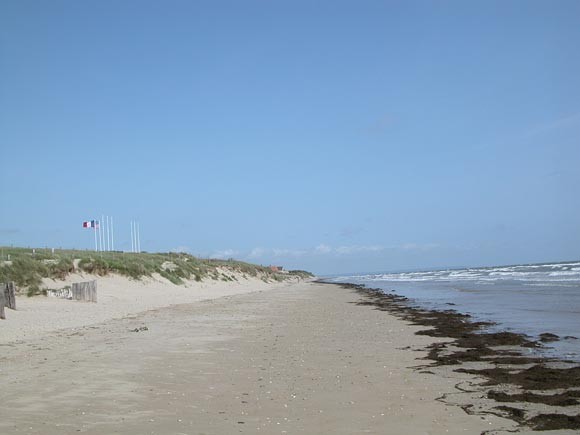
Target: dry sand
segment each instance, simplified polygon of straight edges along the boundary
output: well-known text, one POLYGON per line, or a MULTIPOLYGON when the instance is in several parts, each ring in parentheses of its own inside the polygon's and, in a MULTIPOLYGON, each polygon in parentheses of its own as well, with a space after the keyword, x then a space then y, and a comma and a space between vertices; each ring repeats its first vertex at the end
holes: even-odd
POLYGON ((49 297, 36 297, 30 298, 23 296, 17 298, 17 311, 7 310, 7 321, 0 324, 0 343, 45 336, 47 332, 65 328, 73 328, 98 323, 157 308, 178 304, 189 303, 231 295, 247 293, 284 285, 283 283, 267 283, 257 278, 246 277, 228 270, 223 272, 237 279, 237 281, 227 282, 212 280, 207 280, 200 282, 188 281, 183 285, 175 285, 159 275, 141 280, 136 280, 114 274, 102 277, 86 274, 70 274, 65 281, 48 279, 44 279, 42 287, 48 289, 60 289, 75 282, 97 280, 98 304, 85 303, 49 297))
MULTIPOLYGON (((237 433, 294 434, 462 434, 499 433, 516 428, 515 422, 491 415, 468 415, 460 408, 436 400, 443 395, 459 393, 454 386, 468 375, 436 376, 411 368, 422 363, 418 359, 426 353, 407 349, 433 342, 433 338, 413 335, 417 328, 387 313, 354 304, 360 298, 353 291, 336 286, 304 282, 264 287, 261 291, 162 308, 101 323, 43 334, 42 338, 27 339, 0 347, 0 434, 230 434, 237 433)), ((225 292, 223 283, 212 290, 225 292)), ((0 325, 2 335, 9 319, 0 325)), ((86 304, 82 311, 96 308, 86 304)), ((17 313, 9 312, 10 320, 17 313)))

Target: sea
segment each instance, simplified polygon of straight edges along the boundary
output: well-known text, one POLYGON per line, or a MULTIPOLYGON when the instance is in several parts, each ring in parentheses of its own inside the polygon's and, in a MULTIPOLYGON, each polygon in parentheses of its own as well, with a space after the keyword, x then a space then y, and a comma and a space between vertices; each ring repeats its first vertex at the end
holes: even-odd
POLYGON ((393 292, 409 298, 411 304, 423 308, 441 310, 451 309, 471 315, 475 320, 495 322, 489 331, 509 331, 522 333, 537 339, 541 333, 557 334, 562 339, 546 344, 544 350, 529 350, 548 356, 580 362, 580 260, 570 262, 448 269, 419 271, 345 275, 326 278, 328 282, 363 284, 370 288, 377 288, 389 293, 393 292))

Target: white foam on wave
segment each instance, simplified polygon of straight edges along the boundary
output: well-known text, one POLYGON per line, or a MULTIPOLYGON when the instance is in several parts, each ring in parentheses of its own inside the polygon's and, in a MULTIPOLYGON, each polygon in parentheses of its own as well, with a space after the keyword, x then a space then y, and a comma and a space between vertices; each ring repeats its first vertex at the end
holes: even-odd
POLYGON ((552 276, 576 276, 580 275, 579 273, 571 270, 563 270, 561 271, 555 272, 551 272, 547 275, 552 276))
POLYGON ((481 282, 506 281, 510 280, 532 282, 580 282, 580 262, 533 265, 523 265, 482 268, 451 269, 432 271, 389 273, 350 277, 358 280, 367 281, 425 282, 425 281, 448 282, 460 281, 481 282))

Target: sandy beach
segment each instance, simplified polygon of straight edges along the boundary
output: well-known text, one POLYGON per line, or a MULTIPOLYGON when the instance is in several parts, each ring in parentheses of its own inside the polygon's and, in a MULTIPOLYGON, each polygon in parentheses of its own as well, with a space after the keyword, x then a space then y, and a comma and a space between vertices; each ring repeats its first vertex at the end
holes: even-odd
POLYGON ((157 274, 137 280, 114 274, 103 276, 74 273, 67 276, 65 280, 43 279, 43 289, 59 289, 76 282, 97 281, 98 304, 82 303, 51 297, 18 297, 17 305, 18 311, 8 311, 8 321, 2 323, 0 331, 0 344, 18 340, 43 337, 49 332, 61 329, 85 326, 150 310, 180 304, 196 302, 230 295, 246 293, 275 288, 286 284, 279 282, 266 282, 258 278, 245 276, 229 270, 223 272, 236 279, 229 282, 208 279, 200 282, 187 279, 183 285, 175 285, 157 274))
POLYGON ((417 349, 438 339, 414 335, 417 327, 386 313, 356 304, 361 296, 340 286, 302 282, 298 283, 267 286, 257 291, 166 307, 86 326, 65 329, 2 345, 0 401, 0 432, 4 434, 110 434, 114 433, 135 434, 325 433, 428 434, 502 433, 516 427, 516 422, 493 415, 468 415, 462 409, 439 400, 442 396, 460 393, 454 386, 471 375, 438 376, 415 369, 426 352, 417 349))

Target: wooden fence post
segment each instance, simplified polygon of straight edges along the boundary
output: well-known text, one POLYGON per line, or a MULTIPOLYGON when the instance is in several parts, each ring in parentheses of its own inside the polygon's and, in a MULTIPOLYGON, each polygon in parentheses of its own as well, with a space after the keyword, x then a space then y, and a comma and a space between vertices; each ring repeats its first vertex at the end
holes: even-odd
POLYGON ((4 294, 5 296, 5 306, 13 310, 16 310, 15 293, 15 287, 14 282, 9 282, 5 284, 4 294))
POLYGON ((79 300, 80 298, 80 283, 72 283, 71 289, 72 297, 73 300, 79 300))
POLYGON ((94 281, 90 282, 91 293, 91 297, 90 301, 96 303, 97 301, 97 282, 96 280, 92 280, 94 281))
MULTIPOLYGON (((2 291, 0 293, 0 319, 5 319, 5 311, 4 309, 6 301, 5 300, 5 293, 6 292, 2 291)), ((5 286, 5 284, 1 282, 2 286, 5 286)))
POLYGON ((97 302, 97 291, 96 280, 93 281, 77 283, 73 283, 71 290, 73 299, 76 300, 90 302, 97 302))

